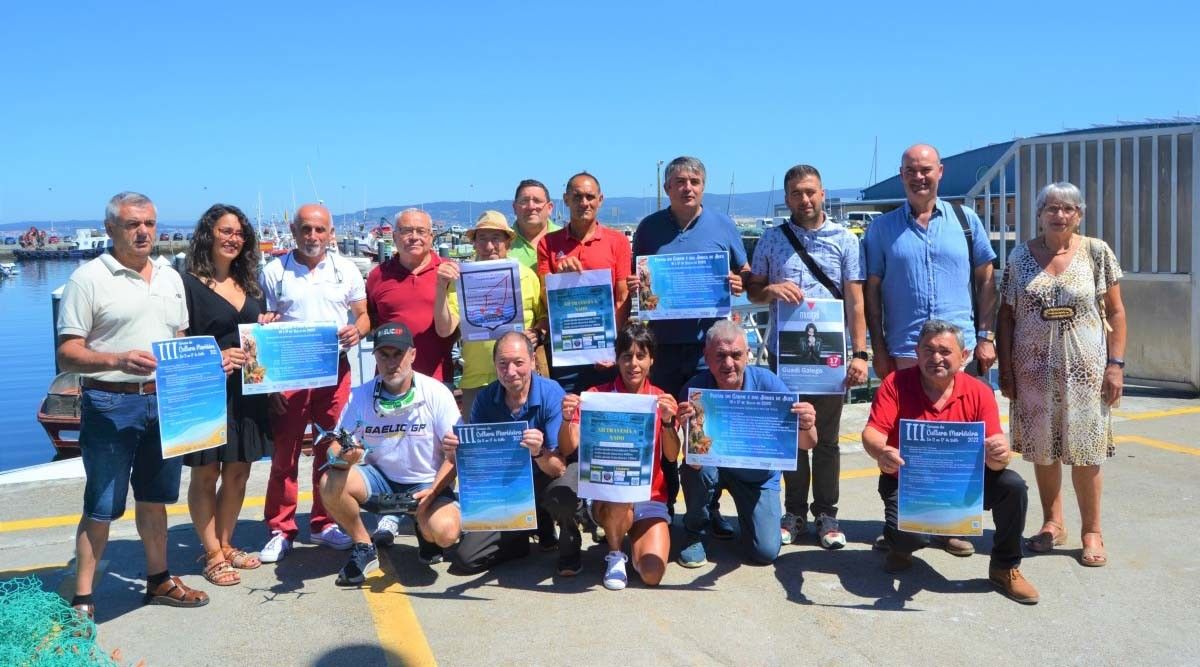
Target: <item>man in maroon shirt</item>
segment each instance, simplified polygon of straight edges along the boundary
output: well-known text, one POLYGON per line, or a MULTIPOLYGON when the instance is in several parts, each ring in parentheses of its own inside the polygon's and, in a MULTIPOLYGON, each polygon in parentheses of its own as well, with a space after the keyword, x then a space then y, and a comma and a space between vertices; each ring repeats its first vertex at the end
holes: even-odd
POLYGON ((428 214, 418 209, 407 209, 396 215, 393 233, 395 255, 371 271, 366 280, 367 305, 372 329, 386 322, 403 322, 412 333, 417 356, 413 364, 414 370, 443 382, 452 382, 451 352, 455 336, 441 337, 436 332, 433 317, 439 265, 443 262, 434 251, 432 221, 428 214))
POLYGON ((881 472, 877 489, 884 503, 885 523, 884 534, 889 550, 884 570, 895 574, 912 566, 912 552, 929 544, 929 536, 898 530, 898 472, 905 464, 899 452, 900 419, 952 422, 983 422, 985 426, 984 508, 992 511, 995 530, 988 580, 1003 594, 1022 604, 1036 604, 1039 598, 1037 589, 1023 577, 1019 570, 1022 553, 1021 541, 1027 510, 1027 485, 1017 472, 1006 469, 1011 455, 1007 440, 1001 428, 994 392, 989 386, 961 371, 965 360, 963 334, 958 326, 942 320, 930 320, 922 326, 917 349, 917 366, 895 371, 886 378, 877 392, 862 438, 866 452, 877 461, 881 472))

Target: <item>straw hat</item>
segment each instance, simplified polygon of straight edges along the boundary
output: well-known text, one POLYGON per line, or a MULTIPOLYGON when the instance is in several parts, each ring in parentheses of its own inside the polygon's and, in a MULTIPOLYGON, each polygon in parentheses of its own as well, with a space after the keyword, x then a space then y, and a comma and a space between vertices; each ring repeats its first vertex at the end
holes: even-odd
POLYGON ((507 219, 504 214, 494 210, 486 210, 478 217, 474 226, 466 232, 466 237, 472 242, 474 242, 476 230, 494 230, 503 231, 507 236, 510 242, 515 238, 515 232, 509 225, 507 219))

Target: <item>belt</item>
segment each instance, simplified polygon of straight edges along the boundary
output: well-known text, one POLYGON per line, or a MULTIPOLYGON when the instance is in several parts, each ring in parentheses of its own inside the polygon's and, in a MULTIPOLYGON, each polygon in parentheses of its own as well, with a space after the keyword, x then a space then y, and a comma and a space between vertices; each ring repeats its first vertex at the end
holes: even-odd
POLYGON ((86 389, 94 389, 117 393, 147 395, 156 393, 156 382, 152 380, 143 383, 133 382, 112 382, 88 378, 83 378, 81 382, 81 386, 86 389))

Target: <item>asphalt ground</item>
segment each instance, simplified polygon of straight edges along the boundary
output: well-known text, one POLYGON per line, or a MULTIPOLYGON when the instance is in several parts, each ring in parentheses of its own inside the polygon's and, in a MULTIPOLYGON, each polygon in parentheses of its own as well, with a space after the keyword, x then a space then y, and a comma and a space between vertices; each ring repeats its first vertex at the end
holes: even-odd
MULTIPOLYGON (((820 664, 1200 664, 1200 573, 1196 564, 1200 467, 1200 400, 1132 390, 1114 418, 1118 455, 1105 465, 1104 527, 1110 565, 1097 569, 1081 567, 1078 513, 1069 483, 1063 491, 1070 542, 1050 554, 1027 557, 1020 569, 1042 594, 1038 606, 1022 606, 994 592, 986 580, 991 530, 974 540, 979 553, 966 559, 926 548, 910 571, 894 576, 882 572, 883 554, 870 549, 881 528, 882 508, 875 489, 878 472, 857 442, 867 406, 848 406, 844 416, 840 521, 850 543, 840 551, 823 551, 813 536, 787 547, 770 567, 745 564, 731 542, 709 541, 709 565, 692 571, 671 563, 660 588, 648 589, 632 574, 629 589, 612 593, 601 586, 605 549, 585 536, 584 572, 572 579, 554 575, 555 555, 533 549, 530 557, 472 577, 449 574, 446 565, 420 565, 411 531, 381 557, 382 567, 361 589, 340 589, 332 583, 348 554, 306 544, 306 532, 285 561, 242 573, 243 584, 223 589, 203 582, 197 541, 183 503, 169 508, 171 571, 212 596, 210 605, 192 611, 140 604, 146 572, 132 517, 115 522, 96 591, 100 645, 151 665, 528 665, 532 664, 727 665, 820 664)), ((49 590, 71 591, 73 538, 82 496, 82 479, 0 485, 0 580, 35 573, 49 590)), ((261 515, 268 465, 255 465, 235 542, 252 551, 267 539, 261 515)), ((1030 465, 1017 459, 1012 466, 1031 484, 1026 534, 1036 531, 1042 520, 1030 465)))

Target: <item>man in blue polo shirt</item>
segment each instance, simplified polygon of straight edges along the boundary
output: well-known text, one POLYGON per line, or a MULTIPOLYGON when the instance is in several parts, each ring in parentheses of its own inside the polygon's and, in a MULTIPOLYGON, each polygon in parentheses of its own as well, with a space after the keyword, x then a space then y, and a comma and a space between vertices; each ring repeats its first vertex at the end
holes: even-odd
MULTIPOLYGON (((944 168, 935 147, 918 143, 904 152, 899 172, 907 197, 903 206, 875 219, 868 228, 864 240, 867 278, 864 294, 865 314, 873 351, 873 366, 881 380, 893 371, 916 366, 918 336, 925 321, 936 319, 948 321, 963 330, 967 353, 963 359, 974 358, 982 375, 996 360, 993 326, 997 299, 992 263, 996 256, 986 229, 970 206, 960 208, 970 231, 970 245, 954 206, 936 196, 944 168)), ((934 544, 957 556, 971 556, 975 547, 964 538, 937 539, 934 544)))
MULTIPOLYGON (((748 278, 750 269, 744 245, 735 224, 727 215, 703 207, 702 202, 706 181, 706 168, 696 157, 680 156, 671 161, 664 170, 664 188, 670 203, 669 207, 649 215, 640 222, 633 239, 632 250, 635 261, 638 256, 719 251, 729 253, 729 279, 732 295, 740 295, 743 290, 743 279, 748 278)), ((676 395, 685 383, 696 374, 703 354, 705 332, 717 318, 652 321, 648 324, 658 344, 657 361, 651 369, 651 383, 676 395)), ((677 462, 664 460, 662 469, 668 484, 668 508, 674 516, 674 501, 679 489, 677 462)), ((722 518, 715 505, 710 509, 715 537, 732 538, 732 527, 722 518)), ((636 294, 640 283, 636 269, 627 280, 631 294, 636 294)))
MULTIPOLYGON (((709 522, 708 509, 713 497, 721 486, 729 491, 736 506, 741 534, 741 543, 750 561, 757 564, 770 564, 777 556, 781 547, 780 518, 780 475, 779 471, 706 466, 699 469, 687 464, 680 470, 688 510, 684 520, 686 537, 678 562, 688 568, 700 567, 707 562, 704 540, 709 522)), ((704 355, 708 368, 688 381, 679 395, 679 419, 688 419, 695 411, 687 399, 692 389, 742 390, 787 393, 789 389, 780 378, 766 368, 746 365, 750 357, 745 332, 731 320, 719 320, 707 331, 704 355)), ((816 447, 815 411, 811 403, 796 401, 791 411, 799 416, 798 448, 806 450, 816 447)))
MULTIPOLYGON (((581 536, 574 517, 577 504, 578 465, 576 456, 567 462, 558 453, 558 435, 562 422, 561 404, 565 393, 557 383, 534 373, 535 355, 533 344, 521 332, 510 332, 500 338, 492 351, 498 379, 480 391, 471 410, 469 422, 473 424, 523 421, 528 424, 521 444, 529 449, 534 472, 535 499, 538 506, 547 512, 560 527, 558 575, 573 576, 581 570, 581 536)), ((528 555, 530 531, 485 531, 465 533, 450 558, 453 569, 465 573, 479 572, 503 562, 528 555)), ((459 444, 456 434, 449 434, 442 440, 447 453, 452 456, 459 444)))

